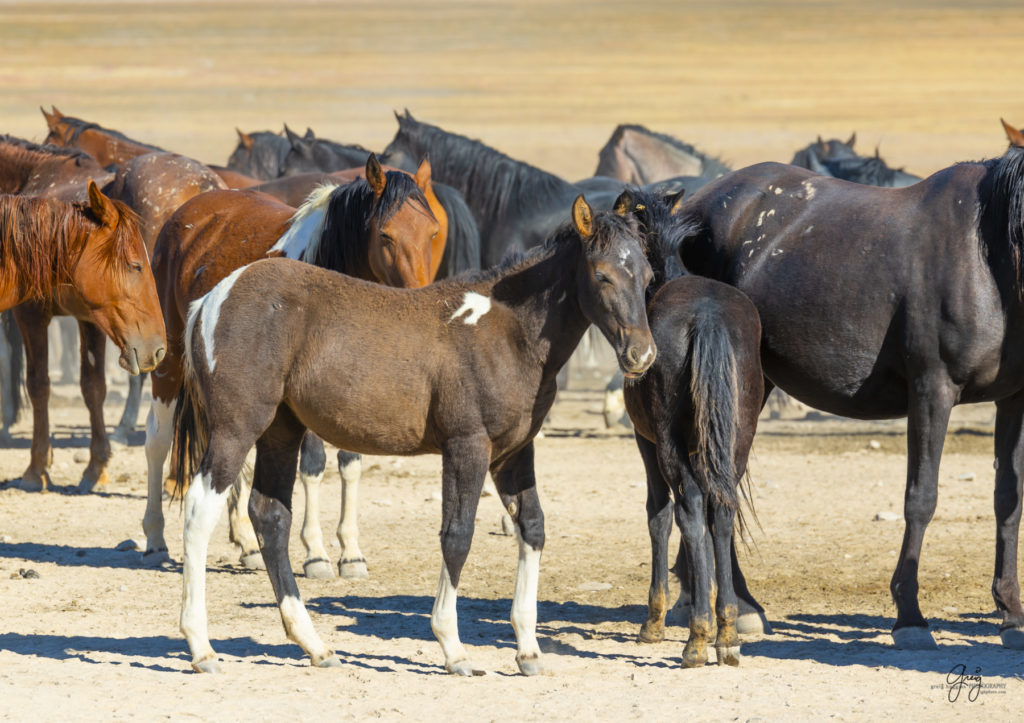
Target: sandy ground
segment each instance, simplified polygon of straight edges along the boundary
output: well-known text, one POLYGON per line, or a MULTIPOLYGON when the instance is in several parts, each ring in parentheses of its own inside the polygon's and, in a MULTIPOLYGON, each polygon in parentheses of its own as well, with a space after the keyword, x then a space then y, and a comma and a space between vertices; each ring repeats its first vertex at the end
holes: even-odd
MULTIPOLYGON (((211 639, 223 662, 223 677, 194 676, 177 625, 181 590, 179 570, 142 570, 137 552, 115 550, 124 539, 140 539, 145 486, 141 435, 115 454, 110 485, 97 495, 74 495, 88 428, 71 386, 57 387, 54 414, 56 491, 40 495, 0 489, 0 717, 23 720, 45 706, 47 716, 91 719, 278 718, 285 712, 306 718, 527 719, 665 719, 679 714, 700 720, 878 719, 881 715, 932 718, 973 715, 1006 720, 1017 718, 1024 696, 1024 653, 1001 649, 989 590, 992 565, 991 406, 959 408, 953 421, 941 472, 939 509, 926 538, 921 575, 922 605, 940 647, 932 653, 893 650, 889 632, 895 613, 887 589, 902 534, 902 522, 875 521, 878 512, 901 512, 904 467, 902 423, 868 424, 833 418, 762 420, 751 466, 757 518, 743 562, 752 589, 766 607, 775 633, 745 640, 741 667, 679 668, 686 630, 672 625, 664 643, 643 646, 634 640, 645 614, 649 567, 642 467, 628 432, 603 429, 597 380, 584 379, 562 396, 537 447, 538 478, 548 531, 539 592, 539 634, 549 674, 531 680, 516 674, 514 636, 508 620, 516 554, 512 539, 501 535, 500 506, 493 496, 481 500, 474 543, 460 587, 460 634, 475 658, 493 674, 469 680, 448 677, 428 622, 439 567, 439 457, 366 459, 360 521, 370 580, 298 580, 318 633, 341 655, 343 669, 311 670, 300 649, 285 638, 266 573, 241 570, 223 520, 211 543, 208 580, 211 639), (972 701, 968 687, 951 703, 947 675, 960 664, 984 684, 972 701), (22 569, 37 571, 39 579, 22 578, 22 569)), ((16 448, 0 453, 0 481, 17 476, 27 460, 28 425, 16 427, 16 448)), ((325 538, 333 540, 340 494, 337 469, 331 469, 323 493, 325 538)), ((168 539, 174 559, 180 561, 182 520, 177 504, 167 503, 168 539)), ((301 571, 303 553, 296 522, 291 548, 294 569, 301 571)))
MULTIPOLYGON (((71 386, 54 389, 55 490, 42 496, 0 488, 0 718, 151 719, 409 718, 433 720, 686 718, 716 720, 1018 718, 1024 698, 1024 654, 1000 648, 989 590, 993 564, 991 406, 957 410, 942 463, 938 512, 925 541, 920 600, 941 648, 928 654, 895 651, 888 635, 895 613, 887 589, 902 535, 902 522, 874 521, 878 512, 900 512, 905 471, 902 423, 864 424, 829 418, 763 421, 751 465, 759 526, 743 559, 751 587, 767 608, 775 634, 744 642, 742 667, 683 670, 677 665, 687 631, 675 626, 661 645, 641 646, 634 639, 645 612, 649 565, 642 468, 629 434, 603 430, 597 384, 589 378, 562 397, 536 453, 548 533, 539 594, 539 632, 550 675, 528 679, 517 675, 509 613, 516 554, 514 542, 500 534, 499 504, 484 498, 459 601, 462 638, 492 675, 468 680, 446 677, 428 619, 440 564, 438 458, 367 460, 360 522, 372 578, 359 582, 298 580, 317 629, 345 662, 342 670, 310 670, 298 647, 285 640, 266 574, 241 571, 223 528, 214 535, 209 572, 210 633, 226 669, 221 678, 192 675, 178 627, 180 573, 140 569, 137 553, 116 551, 119 542, 141 536, 145 467, 141 433, 116 453, 108 488, 87 497, 72 495, 87 449, 85 417, 71 386), (950 691, 946 679, 957 666, 980 678, 983 688, 950 691)), ((342 3, 0 1, 0 131, 42 141, 44 104, 204 161, 223 163, 236 142, 234 131, 312 127, 322 136, 381 150, 396 131, 392 111, 408 107, 414 114, 569 178, 588 176, 616 123, 637 122, 686 140, 737 165, 784 159, 819 135, 845 138, 855 130, 864 153, 879 145, 889 163, 923 175, 960 160, 996 155, 1006 146, 997 118, 1024 125, 1018 65, 1024 15, 1018 2, 723 0, 719 2, 517 2, 352 0, 342 3)), ((29 429, 23 420, 12 448, 0 450, 0 481, 18 476, 27 463, 29 429)), ((325 535, 337 524, 338 472, 331 470, 324 493, 325 535)), ((180 561, 180 513, 168 505, 168 542, 180 561)), ((291 558, 299 570, 302 556, 296 529, 291 558)))

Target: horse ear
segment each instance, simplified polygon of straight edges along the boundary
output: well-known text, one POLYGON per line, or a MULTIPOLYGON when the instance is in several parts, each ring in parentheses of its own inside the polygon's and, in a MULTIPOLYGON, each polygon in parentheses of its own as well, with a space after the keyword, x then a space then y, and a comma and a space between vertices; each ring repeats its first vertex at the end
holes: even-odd
POLYGON ((620 216, 626 216, 632 210, 634 202, 634 196, 631 190, 627 188, 623 190, 613 204, 613 211, 620 216))
POLYGON ((292 147, 297 149, 301 138, 296 134, 285 124, 284 127, 286 137, 292 147))
POLYGON ((315 135, 313 131, 310 127, 307 127, 306 131, 304 135, 304 139, 311 140, 315 139, 315 135))
POLYGON ((419 166, 414 176, 415 183, 421 190, 425 190, 430 186, 432 171, 431 165, 428 157, 425 157, 419 166))
POLYGON ((59 120, 55 108, 53 113, 48 113, 43 107, 39 107, 42 113, 50 130, 55 130, 55 127, 58 121, 59 120))
POLYGON ((817 137, 817 139, 816 143, 820 145, 821 144, 823 143, 823 140, 821 135, 819 134, 817 137))
POLYGON ((852 149, 856 141, 856 132, 854 131, 849 139, 846 143, 846 145, 850 147, 852 149))
POLYGON ((592 209, 581 193, 574 201, 572 209, 572 218, 575 226, 581 237, 585 240, 589 239, 593 232, 593 220, 592 209))
POLYGON ((371 153, 367 160, 365 171, 365 177, 373 192, 376 197, 380 197, 385 188, 386 182, 386 175, 375 154, 371 153))
POLYGON ((672 217, 678 215, 682 207, 683 201, 685 194, 685 188, 677 193, 666 198, 666 203, 669 208, 669 212, 672 217))
POLYGON ((118 214, 117 210, 112 201, 104 195, 99 189, 94 180, 90 179, 88 186, 88 196, 91 209, 94 214, 101 222, 105 226, 114 226, 117 220, 118 214))
POLYGON ((1012 146, 1020 147, 1024 147, 1024 133, 1009 124, 1004 119, 1000 118, 1002 124, 1008 140, 1012 146))
POLYGON ((239 141, 243 147, 247 150, 251 150, 253 146, 254 142, 252 138, 249 134, 243 132, 236 127, 236 132, 239 138, 239 141))

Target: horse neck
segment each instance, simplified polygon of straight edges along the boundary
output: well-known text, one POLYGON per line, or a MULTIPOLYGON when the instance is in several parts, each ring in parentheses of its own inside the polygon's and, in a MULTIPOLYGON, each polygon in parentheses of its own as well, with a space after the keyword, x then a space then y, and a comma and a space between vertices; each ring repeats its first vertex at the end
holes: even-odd
POLYGON ((540 364, 546 377, 553 377, 569 359, 590 323, 579 305, 577 294, 576 271, 581 250, 578 241, 565 240, 553 250, 547 249, 535 252, 537 260, 531 262, 533 256, 527 257, 527 261, 503 275, 493 284, 492 291, 494 299, 511 308, 518 320, 526 344, 518 345, 529 355, 531 364, 540 364))
POLYGON ((14 147, 3 145, 0 149, 0 193, 14 194, 20 192, 27 182, 31 173, 38 166, 38 161, 33 155, 14 147))

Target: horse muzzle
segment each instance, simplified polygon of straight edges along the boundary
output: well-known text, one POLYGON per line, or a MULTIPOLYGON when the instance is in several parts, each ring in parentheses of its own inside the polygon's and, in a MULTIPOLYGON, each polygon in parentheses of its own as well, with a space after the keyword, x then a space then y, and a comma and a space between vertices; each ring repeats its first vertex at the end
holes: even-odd
POLYGON ((653 363, 657 355, 657 351, 653 341, 649 340, 646 344, 629 344, 623 352, 618 355, 618 361, 626 379, 638 379, 646 372, 653 363))
POLYGON ((143 345, 129 345, 123 348, 118 364, 133 376, 153 371, 164 358, 166 352, 164 344, 160 344, 154 348, 143 345))

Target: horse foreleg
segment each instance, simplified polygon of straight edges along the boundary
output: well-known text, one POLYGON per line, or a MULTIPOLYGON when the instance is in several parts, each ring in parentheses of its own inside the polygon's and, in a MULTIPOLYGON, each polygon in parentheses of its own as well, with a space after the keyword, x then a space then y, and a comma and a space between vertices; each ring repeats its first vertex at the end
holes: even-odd
POLYGON ((924 533, 936 507, 939 464, 950 412, 953 404, 953 391, 948 379, 919 378, 912 381, 909 393, 908 428, 908 468, 904 507, 905 531, 898 563, 891 582, 891 592, 897 608, 897 617, 892 633, 896 646, 905 649, 935 649, 936 645, 928 629, 928 624, 921 613, 918 600, 918 569, 924 533))
POLYGON ((252 492, 248 505, 249 516, 262 542, 262 553, 287 636, 301 647, 309 656, 313 665, 319 667, 338 667, 341 663, 331 650, 326 647, 317 634, 299 592, 288 556, 288 545, 292 516, 290 508, 296 470, 296 463, 304 430, 293 421, 279 415, 277 420, 258 440, 252 492))
POLYGON ((257 570, 265 569, 264 559, 260 552, 260 546, 248 513, 253 472, 253 467, 251 463, 252 451, 250 451, 241 471, 232 486, 228 500, 229 522, 229 539, 241 549, 239 561, 246 569, 257 570))
POLYGON ((367 563, 358 543, 358 492, 361 475, 361 455, 342 450, 338 450, 338 462, 341 479, 341 512, 337 535, 341 548, 341 558, 338 564, 339 576, 348 579, 359 579, 368 577, 367 563))
POLYGON ((143 522, 143 529, 146 536, 146 548, 142 559, 145 566, 150 567, 160 565, 170 560, 164 535, 164 516, 162 510, 164 471, 164 465, 172 444, 174 434, 173 419, 176 400, 166 402, 154 397, 147 419, 145 450, 148 468, 147 481, 147 502, 143 522))
POLYGON ((334 576, 329 557, 323 543, 323 537, 320 525, 320 488, 326 465, 326 458, 323 441, 311 432, 307 431, 302 439, 299 462, 299 473, 305 494, 305 507, 301 537, 306 550, 306 558, 303 565, 304 572, 307 578, 328 579, 334 576))
POLYGON ((91 436, 89 462, 83 474, 78 488, 79 492, 86 493, 91 492, 97 485, 106 485, 109 481, 107 467, 110 456, 110 445, 106 435, 103 416, 103 404, 106 396, 105 361, 106 337, 100 329, 91 323, 79 321, 81 359, 80 380, 82 395, 89 413, 91 436))
POLYGON ((489 441, 485 439, 456 439, 445 442, 442 451, 442 523, 440 535, 443 563, 436 597, 431 616, 431 627, 444 653, 446 669, 449 673, 466 676, 483 674, 483 670, 471 662, 459 636, 457 614, 457 600, 459 579, 472 542, 477 506, 488 467, 489 441))
POLYGON ((1024 612, 1022 608, 1018 575, 1018 539, 1022 510, 1022 472, 1024 468, 1024 394, 1014 398, 998 402, 995 429, 996 477, 994 500, 996 527, 995 569, 992 591, 997 608, 1004 613, 1000 631, 1002 645, 1012 649, 1024 649, 1024 612))
POLYGON ((127 398, 121 418, 117 426, 110 435, 110 439, 122 444, 127 444, 129 435, 135 430, 141 403, 143 387, 147 374, 142 373, 138 375, 129 376, 129 386, 127 398))
POLYGON ((531 443, 491 472, 506 508, 514 521, 519 547, 519 552, 512 607, 511 620, 517 639, 518 649, 516 659, 520 671, 527 676, 541 674, 544 668, 536 635, 537 613, 537 599, 540 560, 545 541, 544 519, 536 489, 533 443, 531 443))
POLYGON ((26 386, 33 413, 33 430, 29 466, 15 486, 27 491, 41 491, 51 484, 49 469, 52 463, 53 454, 49 436, 48 405, 50 394, 50 381, 48 371, 48 349, 47 326, 52 318, 46 309, 37 304, 24 304, 13 309, 23 339, 26 358, 26 386))
POLYGON ((672 508, 670 492, 658 466, 656 448, 653 443, 637 435, 635 439, 645 466, 647 483, 647 497, 646 508, 651 547, 651 581, 649 591, 648 614, 638 635, 638 642, 651 643, 662 642, 665 634, 665 620, 668 607, 669 586, 668 581, 668 544, 672 527, 672 508))

